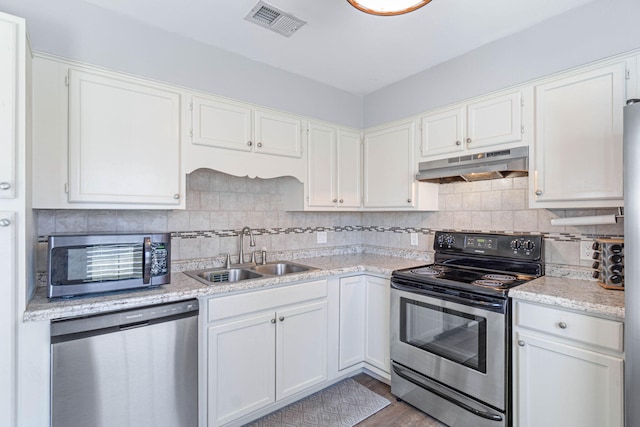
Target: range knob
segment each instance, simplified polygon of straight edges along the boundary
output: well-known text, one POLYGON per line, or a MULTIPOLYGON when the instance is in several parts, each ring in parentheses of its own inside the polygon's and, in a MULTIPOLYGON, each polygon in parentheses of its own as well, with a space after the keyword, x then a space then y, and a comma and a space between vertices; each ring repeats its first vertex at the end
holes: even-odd
POLYGON ((533 249, 534 249, 535 245, 532 241, 528 240, 526 241, 525 241, 523 245, 525 249, 529 251, 533 249))
POLYGON ((510 245, 512 249, 517 250, 521 248, 522 246, 522 242, 519 240, 513 240, 510 245))
POLYGON ((437 242, 438 245, 441 246, 444 244, 444 235, 438 235, 437 242))
POLYGON ((448 246, 452 246, 455 241, 455 237, 454 239, 453 235, 447 235, 445 238, 445 242, 448 246))

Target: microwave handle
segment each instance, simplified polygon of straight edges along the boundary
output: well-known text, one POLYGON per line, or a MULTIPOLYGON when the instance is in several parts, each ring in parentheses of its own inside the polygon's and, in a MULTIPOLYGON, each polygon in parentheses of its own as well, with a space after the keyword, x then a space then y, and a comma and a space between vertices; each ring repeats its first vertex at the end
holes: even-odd
POLYGON ((143 284, 149 284, 151 279, 152 250, 151 241, 151 237, 145 237, 143 247, 144 254, 143 275, 143 284))

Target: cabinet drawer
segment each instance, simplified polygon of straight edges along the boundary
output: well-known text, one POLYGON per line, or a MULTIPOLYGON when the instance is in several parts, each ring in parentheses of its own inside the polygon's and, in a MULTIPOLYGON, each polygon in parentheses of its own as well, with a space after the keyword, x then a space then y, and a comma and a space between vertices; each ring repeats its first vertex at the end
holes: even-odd
POLYGON ((318 280, 287 286, 279 287, 274 289, 262 290, 245 293, 229 296, 209 299, 208 304, 208 321, 211 322, 226 318, 296 303, 313 299, 326 298, 328 294, 328 289, 327 280, 318 280))
POLYGON ((515 320, 517 326, 532 329, 556 336, 621 352, 623 351, 623 323, 618 321, 610 320, 534 304, 524 303, 516 301, 515 320))

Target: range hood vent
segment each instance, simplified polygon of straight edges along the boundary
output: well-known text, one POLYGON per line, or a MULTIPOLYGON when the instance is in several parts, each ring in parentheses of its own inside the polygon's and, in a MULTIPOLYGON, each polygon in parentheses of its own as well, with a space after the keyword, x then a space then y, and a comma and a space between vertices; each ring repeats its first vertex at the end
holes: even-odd
POLYGON ((422 181, 440 183, 445 183, 461 181, 475 181, 528 175, 528 147, 516 147, 518 148, 462 156, 432 161, 423 162, 419 163, 419 172, 416 177, 417 180, 422 181))
POLYGON ((254 23, 284 36, 289 37, 305 24, 306 22, 290 14, 260 0, 254 7, 245 17, 246 20, 254 23))

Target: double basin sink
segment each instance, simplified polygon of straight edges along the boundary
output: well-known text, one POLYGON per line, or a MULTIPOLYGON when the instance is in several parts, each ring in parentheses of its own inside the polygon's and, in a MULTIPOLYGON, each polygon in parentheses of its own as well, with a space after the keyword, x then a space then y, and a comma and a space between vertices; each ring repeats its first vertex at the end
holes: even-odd
POLYGON ((220 284, 239 281, 285 275, 290 274, 316 270, 315 268, 295 263, 283 261, 278 261, 270 263, 245 267, 241 266, 229 268, 219 268, 190 271, 184 272, 189 276, 205 284, 210 285, 220 283, 220 284))

